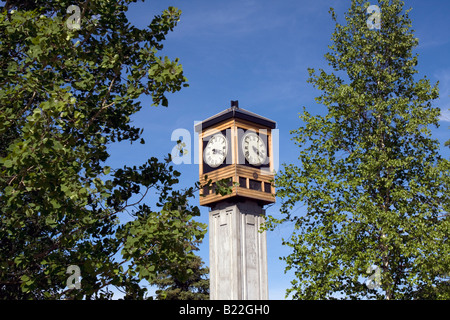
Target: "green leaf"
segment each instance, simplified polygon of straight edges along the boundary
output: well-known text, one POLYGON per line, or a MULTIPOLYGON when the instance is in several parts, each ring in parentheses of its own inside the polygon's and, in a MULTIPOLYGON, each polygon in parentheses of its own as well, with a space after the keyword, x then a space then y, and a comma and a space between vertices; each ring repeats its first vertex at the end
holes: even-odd
POLYGON ((9 159, 5 161, 4 160, 3 165, 7 168, 11 168, 13 165, 13 161, 9 159))
POLYGON ((103 173, 106 175, 108 175, 110 172, 111 168, 109 166, 105 166, 103 169, 103 173))

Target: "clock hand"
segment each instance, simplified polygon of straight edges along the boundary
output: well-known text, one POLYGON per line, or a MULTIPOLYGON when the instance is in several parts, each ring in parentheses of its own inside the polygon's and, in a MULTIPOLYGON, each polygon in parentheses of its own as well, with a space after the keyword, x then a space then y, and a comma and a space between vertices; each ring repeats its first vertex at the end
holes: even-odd
POLYGON ((253 146, 252 145, 253 150, 257 153, 258 157, 260 155, 259 152, 259 150, 253 146))

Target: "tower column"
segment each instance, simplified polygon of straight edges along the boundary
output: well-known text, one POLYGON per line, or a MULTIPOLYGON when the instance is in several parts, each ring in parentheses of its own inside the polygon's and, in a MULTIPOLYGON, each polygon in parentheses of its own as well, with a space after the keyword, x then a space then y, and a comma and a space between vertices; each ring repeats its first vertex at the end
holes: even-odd
POLYGON ((251 200, 246 200, 241 202, 223 201, 216 203, 209 213, 210 268, 210 299, 215 300, 249 300, 268 299, 267 253, 266 232, 259 230, 265 218, 265 211, 257 201, 251 200))

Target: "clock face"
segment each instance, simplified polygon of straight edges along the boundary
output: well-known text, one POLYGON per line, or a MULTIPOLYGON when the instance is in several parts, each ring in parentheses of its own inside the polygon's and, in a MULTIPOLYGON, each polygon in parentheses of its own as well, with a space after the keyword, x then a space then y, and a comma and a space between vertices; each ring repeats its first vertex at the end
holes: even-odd
POLYGON ((248 132, 243 136, 241 145, 242 151, 245 157, 250 164, 256 166, 262 165, 266 161, 267 155, 267 149, 265 144, 263 140, 254 132, 248 132))
POLYGON ((212 136, 208 142, 205 148, 204 153, 204 160, 210 167, 215 168, 221 165, 224 161, 227 155, 228 143, 226 137, 222 134, 219 133, 212 136))

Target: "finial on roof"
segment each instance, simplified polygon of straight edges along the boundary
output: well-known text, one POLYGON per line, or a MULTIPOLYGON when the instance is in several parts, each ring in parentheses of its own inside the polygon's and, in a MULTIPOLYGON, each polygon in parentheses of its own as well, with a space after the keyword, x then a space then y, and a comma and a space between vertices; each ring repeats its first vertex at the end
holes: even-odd
POLYGON ((231 100, 231 109, 239 109, 239 105, 238 100, 231 100))

